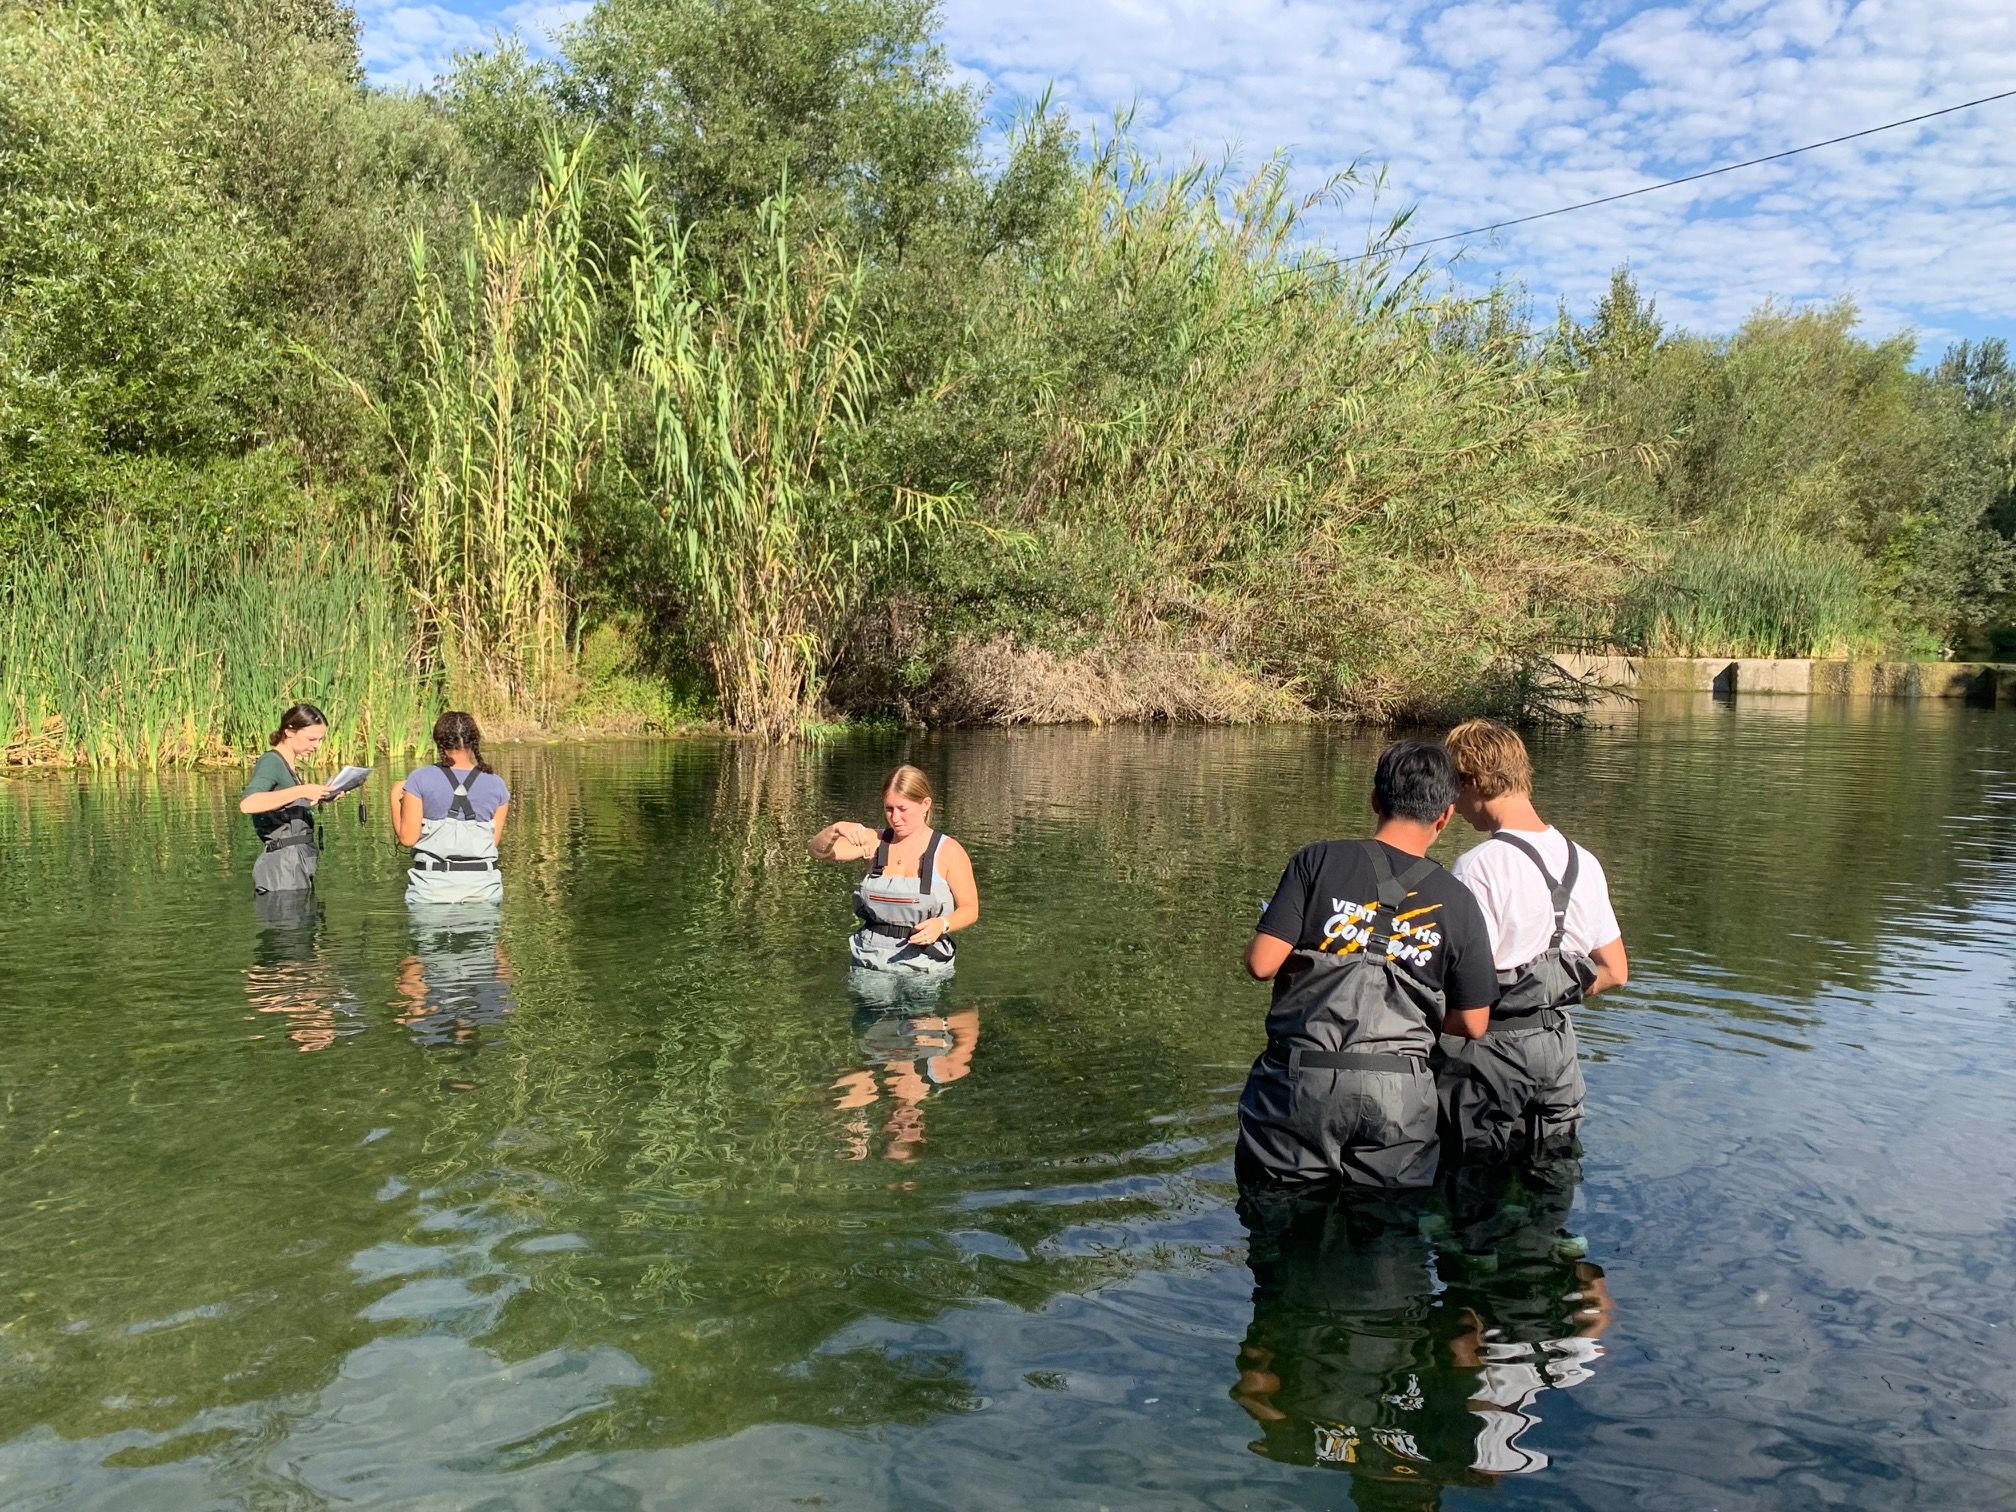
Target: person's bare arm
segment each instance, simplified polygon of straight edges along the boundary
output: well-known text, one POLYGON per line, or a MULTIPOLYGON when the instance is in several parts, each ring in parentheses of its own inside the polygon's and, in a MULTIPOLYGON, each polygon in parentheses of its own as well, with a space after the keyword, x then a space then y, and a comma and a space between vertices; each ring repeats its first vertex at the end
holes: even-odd
POLYGON ((1265 981, 1273 979, 1294 949, 1293 943, 1266 932, 1256 932, 1245 953, 1244 964, 1250 976, 1257 980, 1265 981))
POLYGON ((909 937, 908 943, 922 946, 932 944, 946 934, 968 927, 979 919, 980 907, 977 886, 969 856, 958 841, 946 836, 940 846, 937 863, 952 892, 955 906, 951 914, 923 920, 909 937))
POLYGON ((410 848, 419 841, 424 820, 424 804, 419 796, 402 788, 397 795, 393 807, 393 824, 395 835, 400 844, 410 848))
POLYGON ((1621 937, 1593 950, 1590 957, 1597 970, 1596 980, 1587 990, 1589 996, 1625 985, 1629 979, 1629 965, 1625 948, 1621 937))
POLYGON ((501 842, 511 801, 507 799, 505 803, 499 805, 494 812, 492 821, 493 831, 493 843, 501 846, 501 842))
POLYGON ((865 859, 873 855, 879 844, 879 835, 867 827, 851 821, 837 821, 816 833, 810 840, 808 848, 815 860, 851 861, 865 859))
POLYGON ((1479 1007, 1447 1011, 1443 1017, 1441 1032, 1461 1039, 1474 1040, 1482 1038, 1488 1029, 1490 1016, 1490 1005, 1479 1007))
POLYGON ((247 795, 240 799, 239 808, 241 813, 252 815, 267 813, 302 803, 311 805, 320 803, 329 796, 327 785, 306 783, 247 795))

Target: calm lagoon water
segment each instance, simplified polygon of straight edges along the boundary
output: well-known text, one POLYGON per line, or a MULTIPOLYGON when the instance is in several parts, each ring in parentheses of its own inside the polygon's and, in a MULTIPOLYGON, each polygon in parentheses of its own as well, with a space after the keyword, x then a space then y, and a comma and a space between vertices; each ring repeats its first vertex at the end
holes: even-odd
POLYGON ((9 1508, 1507 1508, 1876 1508, 2016 1505, 2016 1050, 2016 715, 2001 710, 1746 699, 1649 704, 1620 727, 1553 735, 1538 747, 1544 810, 1606 860, 1636 975, 1582 1019, 1591 1105, 1578 1189, 1513 1194, 1491 1266, 1440 1252, 1430 1237, 1330 1245, 1257 1309, 1231 1182, 1233 1107, 1265 1010, 1236 957, 1285 856, 1311 837, 1359 831, 1375 739, 1322 731, 1072 730, 863 741, 778 753, 703 742, 506 751, 499 764, 516 792, 502 920, 411 921, 375 787, 368 827, 335 813, 312 917, 262 920, 248 896, 252 842, 228 775, 0 782, 0 1503, 9 1508), (986 912, 943 999, 876 1014, 848 997, 842 964, 852 870, 809 863, 802 840, 823 819, 873 816, 880 776, 899 756, 925 765, 979 870, 986 912), (1584 1260, 1552 1246, 1557 1226, 1586 1238, 1584 1260))

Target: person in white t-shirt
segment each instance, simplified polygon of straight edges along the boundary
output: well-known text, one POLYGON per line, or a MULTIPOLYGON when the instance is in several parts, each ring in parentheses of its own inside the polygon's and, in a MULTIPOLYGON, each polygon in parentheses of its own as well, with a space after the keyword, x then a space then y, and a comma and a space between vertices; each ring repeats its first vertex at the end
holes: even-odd
POLYGON ((1539 1153, 1571 1144, 1583 1117, 1584 1086, 1570 1011, 1587 997, 1628 981, 1628 960, 1601 865, 1595 857, 1543 821, 1533 806, 1531 761, 1518 733, 1494 721, 1478 719, 1459 725, 1444 740, 1463 782, 1455 812, 1488 838, 1457 859, 1451 871, 1473 894, 1485 916, 1501 991, 1484 1038, 1470 1042, 1445 1040, 1440 1085, 1446 1140, 1465 1159, 1539 1153))

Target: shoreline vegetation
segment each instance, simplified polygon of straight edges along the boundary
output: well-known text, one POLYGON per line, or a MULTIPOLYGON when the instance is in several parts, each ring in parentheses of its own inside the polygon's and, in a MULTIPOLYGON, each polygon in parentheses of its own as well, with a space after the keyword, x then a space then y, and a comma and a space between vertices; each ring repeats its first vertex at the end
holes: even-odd
POLYGON ((1851 306, 1762 308, 1727 336, 1673 330, 1624 268, 1591 313, 1538 312, 1518 287, 1466 290, 1447 268, 1408 257, 1402 210, 1360 249, 1316 245, 1306 218, 1353 195, 1381 204, 1381 175, 1358 166, 1305 193, 1291 162, 1161 164, 1136 149, 1124 118, 1096 131, 1038 98, 1006 120, 953 79, 924 0, 600 0, 546 61, 503 39, 419 95, 364 83, 352 10, 331 0, 61 0, 0 12, 0 742, 5 765, 170 766, 250 758, 277 708, 308 698, 330 711, 332 758, 415 751, 443 702, 469 708, 500 737, 722 729, 777 742, 841 724, 1414 719, 1525 704, 1548 651, 1563 644, 1650 655, 1924 657, 2016 646, 2016 375, 2002 340, 1958 344, 1926 368, 1910 336, 1864 339, 1851 306))

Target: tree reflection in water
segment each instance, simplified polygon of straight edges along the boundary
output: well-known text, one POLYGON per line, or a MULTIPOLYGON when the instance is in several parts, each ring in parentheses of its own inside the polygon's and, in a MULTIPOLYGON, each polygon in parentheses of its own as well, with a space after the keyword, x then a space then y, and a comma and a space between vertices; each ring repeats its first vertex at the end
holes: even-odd
POLYGON ((1252 1320, 1240 1349, 1233 1398, 1262 1429, 1251 1449, 1277 1461, 1345 1470, 1360 1509, 1439 1508, 1444 1487, 1489 1485, 1503 1475, 1545 1470, 1547 1452, 1523 1439, 1541 1423, 1537 1402, 1546 1391, 1580 1384, 1599 1361, 1614 1308, 1600 1271, 1564 1227, 1580 1177, 1578 1160, 1560 1157, 1527 1170, 1466 1171, 1446 1187, 1447 1209, 1421 1198, 1297 1197, 1248 1185, 1239 1201, 1255 1278, 1252 1320))

